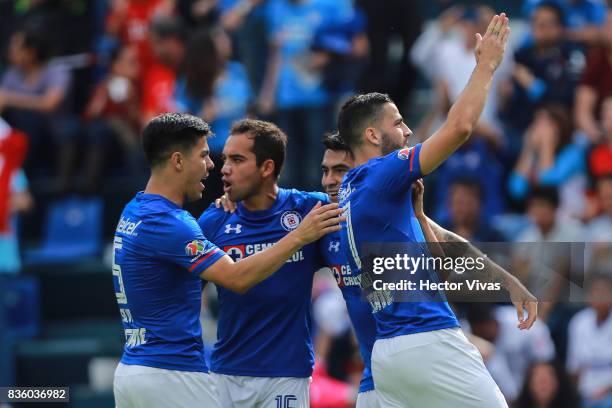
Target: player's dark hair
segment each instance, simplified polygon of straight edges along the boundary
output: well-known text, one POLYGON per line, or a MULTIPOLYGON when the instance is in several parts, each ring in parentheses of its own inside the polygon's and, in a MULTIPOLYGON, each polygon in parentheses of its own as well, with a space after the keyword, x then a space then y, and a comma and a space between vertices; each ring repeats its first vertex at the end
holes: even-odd
POLYGON ((548 203, 556 209, 559 205, 559 193, 556 187, 552 186, 535 185, 530 191, 528 197, 528 202, 532 202, 534 200, 539 200, 544 201, 548 203))
POLYGON ((271 159, 275 164, 274 173, 275 177, 279 176, 283 166, 285 158, 287 142, 287 135, 277 126, 270 122, 252 119, 244 119, 233 124, 230 133, 232 135, 241 134, 245 134, 254 141, 252 150, 255 155, 257 166, 261 166, 264 161, 271 159))
POLYGON ((544 9, 550 10, 556 17, 558 22, 561 26, 565 26, 565 15, 564 11, 558 4, 553 1, 548 0, 542 2, 534 9, 534 13, 537 11, 544 9))
POLYGON ((209 125, 201 118, 187 114, 179 113, 165 113, 156 117, 149 122, 145 128, 142 135, 142 142, 145 155, 151 167, 155 167, 165 162, 171 155, 175 151, 187 152, 193 148, 198 142, 200 138, 211 136, 211 131, 209 125))
POLYGON ((322 139, 322 142, 326 149, 334 151, 343 151, 351 157, 353 157, 353 153, 344 141, 340 136, 338 132, 334 132, 332 133, 325 133, 322 139))
POLYGON ((149 26, 149 31, 162 39, 175 38, 184 43, 186 43, 189 37, 189 32, 184 22, 180 18, 174 17, 165 17, 157 17, 152 20, 149 26))
POLYGON ((50 59, 52 47, 48 37, 49 36, 44 34, 41 28, 34 26, 26 26, 14 32, 14 35, 22 35, 23 47, 24 48, 33 52, 38 63, 43 64, 50 59))
POLYGON ((365 128, 373 124, 377 120, 383 106, 387 103, 394 103, 388 95, 374 92, 372 93, 356 95, 348 99, 341 108, 338 120, 338 129, 340 136, 351 150, 363 143, 362 135, 365 128))

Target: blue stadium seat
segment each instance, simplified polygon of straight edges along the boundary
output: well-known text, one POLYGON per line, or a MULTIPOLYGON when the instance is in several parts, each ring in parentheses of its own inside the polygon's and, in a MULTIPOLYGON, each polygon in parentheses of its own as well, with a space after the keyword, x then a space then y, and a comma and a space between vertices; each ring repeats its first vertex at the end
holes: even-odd
POLYGON ((0 306, 0 312, 4 313, 4 321, 6 325, 6 333, 10 339, 30 338, 36 336, 39 332, 40 327, 39 298, 39 284, 36 278, 29 276, 11 276, 4 279, 0 295, 2 302, 0 306))
POLYGON ((98 255, 101 251, 102 221, 102 213, 103 207, 101 198, 82 198, 74 196, 69 198, 57 201, 50 205, 45 221, 43 242, 41 247, 34 250, 26 251, 25 256, 25 263, 30 265, 34 264, 71 262, 80 258, 98 255))

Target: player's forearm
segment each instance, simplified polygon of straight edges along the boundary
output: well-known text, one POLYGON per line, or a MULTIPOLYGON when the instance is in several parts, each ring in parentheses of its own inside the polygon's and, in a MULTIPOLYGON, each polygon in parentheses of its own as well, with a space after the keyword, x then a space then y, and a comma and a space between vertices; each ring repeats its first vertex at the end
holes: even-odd
POLYGON ((230 272, 233 283, 230 288, 240 293, 244 293, 257 284, 267 278, 283 266, 288 259, 305 244, 297 235, 292 232, 284 237, 271 247, 261 252, 245 258, 234 264, 230 272))
POLYGON ((443 250, 439 243, 439 241, 437 237, 433 231, 426 216, 417 216, 420 225, 422 230, 429 249, 432 254, 437 257, 444 257, 445 255, 443 250))
POLYGON ((483 282, 500 283, 503 288, 510 288, 522 285, 519 280, 503 268, 494 262, 467 240, 457 234, 443 228, 430 219, 427 220, 439 241, 445 243, 445 254, 453 258, 464 257, 468 257, 474 259, 481 259, 485 267, 481 270, 474 268, 465 272, 471 274, 471 277, 476 278, 483 282))
POLYGON ((486 101, 492 82, 493 75, 495 70, 491 67, 485 64, 478 64, 474 70, 470 79, 466 87, 448 113, 448 117, 445 126, 449 126, 453 128, 457 143, 463 143, 471 134, 478 122, 486 101))
POLYGON ((439 166, 453 153, 467 141, 478 121, 480 115, 483 110, 487 95, 491 86, 491 79, 493 75, 494 69, 485 64, 476 67, 468 84, 459 98, 450 110, 446 122, 435 134, 422 143, 420 162, 422 174, 429 174, 439 166))

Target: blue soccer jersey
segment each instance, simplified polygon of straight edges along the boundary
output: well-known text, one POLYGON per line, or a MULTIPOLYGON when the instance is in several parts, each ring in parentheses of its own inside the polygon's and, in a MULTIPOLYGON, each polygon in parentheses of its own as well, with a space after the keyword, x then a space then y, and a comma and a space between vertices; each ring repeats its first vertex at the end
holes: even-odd
POLYGON ((346 260, 345 255, 340 249, 341 243, 340 232, 326 235, 322 240, 323 251, 326 265, 331 269, 346 302, 347 310, 359 344, 359 349, 365 365, 359 389, 360 393, 374 390, 374 383, 371 370, 371 356, 372 350, 376 337, 376 323, 372 313, 372 307, 361 297, 360 280, 360 276, 351 274, 350 266, 346 260))
MULTIPOLYGON (((383 157, 373 159, 364 164, 353 169, 344 177, 339 193, 340 204, 345 211, 346 220, 341 233, 341 249, 349 262, 353 275, 361 276, 365 244, 395 246, 405 244, 405 249, 410 252, 417 244, 425 241, 420 225, 414 214, 412 203, 412 183, 421 177, 419 158, 421 144, 410 148, 401 149, 383 157)), ((432 293, 416 290, 411 301, 394 301, 396 294, 374 292, 370 302, 377 325, 377 338, 386 338, 459 326, 457 319, 442 295, 436 291, 432 293), (430 301, 419 301, 419 299, 433 299, 430 301)), ((434 272, 418 269, 413 275, 407 276, 414 282, 437 279, 434 272)))
POLYGON ((196 221, 190 214, 164 197, 140 192, 126 206, 121 215, 114 239, 113 277, 116 295, 126 336, 126 342, 121 362, 125 364, 146 366, 172 370, 207 372, 204 353, 200 320, 201 296, 203 282, 199 275, 225 254, 206 239, 196 221))
MULTIPOLYGON (((243 294, 238 294, 218 286, 219 307, 218 338, 212 353, 211 370, 219 374, 260 377, 309 377, 312 372, 314 357, 311 335, 312 329, 310 308, 313 274, 324 265, 318 242, 304 246, 298 251, 278 271, 243 294)), ((319 201, 325 203, 329 200, 325 194, 300 192, 296 190, 280 189, 276 200, 269 210, 250 212, 239 203, 234 214, 212 206, 200 217, 199 223, 208 238, 236 260, 246 257, 261 251, 272 245, 298 226, 301 221, 319 201)))

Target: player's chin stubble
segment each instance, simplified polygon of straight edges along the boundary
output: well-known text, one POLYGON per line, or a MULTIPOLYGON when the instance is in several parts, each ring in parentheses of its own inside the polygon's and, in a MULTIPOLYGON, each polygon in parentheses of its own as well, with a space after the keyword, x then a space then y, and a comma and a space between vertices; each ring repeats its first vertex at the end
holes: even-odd
POLYGON ((382 139, 381 150, 383 155, 387 155, 395 151, 404 147, 404 146, 398 143, 396 143, 390 135, 386 133, 382 133, 382 139))

